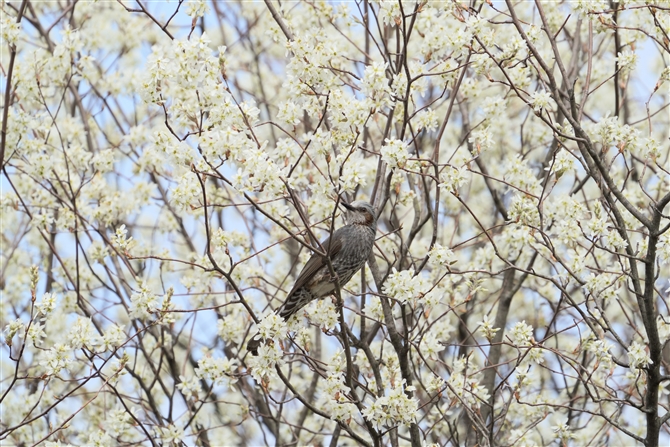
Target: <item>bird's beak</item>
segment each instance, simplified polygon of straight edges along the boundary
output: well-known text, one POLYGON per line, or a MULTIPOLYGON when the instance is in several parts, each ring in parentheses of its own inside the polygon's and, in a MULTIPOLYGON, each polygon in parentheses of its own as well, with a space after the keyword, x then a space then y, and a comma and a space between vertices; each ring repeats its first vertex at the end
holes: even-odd
POLYGON ((342 206, 343 206, 347 209, 351 211, 355 210, 354 209, 350 204, 344 202, 340 202, 342 206))

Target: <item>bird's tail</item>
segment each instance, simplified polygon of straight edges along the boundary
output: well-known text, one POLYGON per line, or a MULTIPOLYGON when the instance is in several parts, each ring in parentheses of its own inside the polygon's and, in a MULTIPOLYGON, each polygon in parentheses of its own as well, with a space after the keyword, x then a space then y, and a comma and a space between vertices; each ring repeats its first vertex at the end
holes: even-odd
POLYGON ((278 314, 285 321, 286 321, 295 313, 299 310, 298 308, 294 307, 287 307, 284 305, 279 309, 278 314))
POLYGON ((315 298, 311 293, 304 288, 300 288, 287 296, 285 302, 277 312, 278 315, 286 321, 311 301, 315 298))
MULTIPOLYGON (((288 321, 289 318, 296 313, 315 298, 310 292, 303 288, 300 288, 295 292, 288 295, 284 303, 276 312, 284 321, 288 321)), ((263 341, 262 339, 252 338, 247 345, 247 351, 256 357, 258 354, 258 349, 263 341)))

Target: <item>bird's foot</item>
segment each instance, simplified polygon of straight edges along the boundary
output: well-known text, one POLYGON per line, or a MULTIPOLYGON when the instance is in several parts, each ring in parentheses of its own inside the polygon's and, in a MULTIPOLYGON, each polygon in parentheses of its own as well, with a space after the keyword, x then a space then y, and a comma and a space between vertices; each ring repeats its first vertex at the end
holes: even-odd
POLYGON ((343 306, 342 300, 337 298, 338 297, 334 296, 331 298, 333 305, 334 303, 335 308, 338 313, 342 310, 343 306))

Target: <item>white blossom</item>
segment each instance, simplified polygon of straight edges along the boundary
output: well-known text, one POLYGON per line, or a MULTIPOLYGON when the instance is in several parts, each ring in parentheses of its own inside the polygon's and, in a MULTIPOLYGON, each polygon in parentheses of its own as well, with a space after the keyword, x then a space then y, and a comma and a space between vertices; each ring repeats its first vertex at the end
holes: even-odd
POLYGON ((570 426, 568 425, 566 420, 566 423, 561 423, 553 427, 552 427, 556 437, 558 439, 564 444, 574 437, 570 430, 571 430, 570 426))
POLYGON ((209 8, 204 0, 188 0, 186 14, 191 17, 195 18, 199 17, 203 17, 209 10, 209 8))
POLYGON ((471 132, 471 136, 468 138, 468 142, 474 145, 478 153, 481 152, 492 149, 494 148, 495 144, 492 132, 489 126, 483 126, 476 129, 471 132))
POLYGON ((111 326, 106 329, 102 338, 101 343, 104 351, 105 351, 119 347, 124 340, 128 339, 122 328, 116 324, 112 324, 111 326))
POLYGON ((102 173, 106 173, 112 171, 114 166, 114 151, 111 149, 107 149, 101 151, 92 158, 92 162, 94 166, 98 171, 102 173))
POLYGON ((248 366, 250 368, 252 377, 259 383, 266 383, 269 377, 274 376, 275 372, 275 366, 279 365, 283 362, 282 358, 282 354, 279 348, 276 344, 262 344, 258 349, 258 356, 253 356, 249 359, 248 366))
POLYGON ((454 263, 456 259, 456 257, 452 250, 448 248, 436 243, 434 244, 429 253, 430 258, 430 262, 436 265, 450 265, 454 263))
POLYGON ((541 112, 542 110, 553 109, 554 103, 550 93, 545 91, 537 91, 532 94, 529 102, 533 107, 534 112, 541 112))
POLYGON ((134 241, 132 237, 126 237, 128 231, 125 224, 118 227, 112 239, 112 243, 120 250, 125 251, 132 247, 134 241))
POLYGON ((235 343, 240 341, 244 335, 245 327, 245 321, 237 314, 225 315, 222 319, 217 321, 217 333, 226 343, 235 343))
POLYGON ((47 317, 53 312, 56 307, 56 298, 55 294, 51 293, 45 293, 42 298, 40 302, 36 303, 36 307, 39 312, 42 316, 47 317))
POLYGON ((25 325, 21 319, 18 318, 6 325, 4 329, 5 334, 5 342, 8 346, 12 346, 12 341, 13 337, 17 334, 21 335, 20 333, 25 327, 25 325))
POLYGON ((69 346, 74 349, 79 349, 84 347, 91 349, 98 345, 100 341, 99 337, 96 333, 90 318, 78 317, 72 325, 67 337, 69 346))
POLYGON ((215 358, 210 355, 206 355, 198 362, 198 366, 195 371, 197 377, 211 380, 215 383, 225 383, 228 385, 237 381, 234 377, 237 367, 237 360, 224 358, 215 358))
POLYGON ((482 320, 482 321, 478 323, 484 333, 486 338, 490 343, 494 339, 495 335, 500 329, 493 326, 493 322, 489 319, 488 315, 485 315, 482 320))
POLYGON ((415 275, 413 269, 398 271, 394 268, 384 285, 383 292, 392 298, 402 303, 409 302, 414 302, 423 298, 429 287, 424 278, 420 275, 415 275))
POLYGON ((133 318, 146 319, 150 317, 150 314, 156 311, 159 305, 157 296, 151 292, 145 284, 141 284, 139 290, 131 295, 130 299, 131 303, 130 308, 130 317, 133 318))
POLYGON ((658 256, 661 265, 670 264, 670 235, 665 234, 659 238, 658 247, 658 256))
POLYGON ((632 369, 643 368, 647 367, 653 363, 649 356, 647 347, 638 343, 638 342, 634 340, 628 348, 628 358, 632 369))
POLYGON ((418 401, 415 398, 407 396, 406 391, 412 391, 416 388, 412 386, 404 386, 404 379, 402 383, 392 388, 388 396, 383 396, 379 397, 368 407, 361 412, 363 416, 375 425, 377 429, 384 427, 392 427, 399 424, 409 425, 415 421, 415 416, 418 405, 418 401))
POLYGON ((300 123, 303 117, 303 110, 299 105, 292 101, 286 101, 281 104, 277 116, 280 120, 284 122, 292 125, 296 125, 300 123))
POLYGON ((197 400, 202 393, 199 377, 193 376, 189 379, 188 379, 182 375, 179 376, 180 382, 177 387, 187 399, 195 398, 197 400))
POLYGON ((174 424, 170 424, 166 426, 158 426, 154 427, 154 432, 156 437, 161 443, 171 445, 183 445, 184 441, 185 441, 183 428, 180 427, 174 424))
POLYGON ((283 318, 279 317, 276 313, 270 313, 261 320, 258 326, 258 330, 257 334, 254 338, 270 339, 278 335, 283 335, 286 331, 286 323, 283 318))
POLYGON ((616 59, 618 63, 619 68, 623 73, 627 73, 633 70, 637 62, 638 56, 635 52, 627 48, 622 51, 623 52, 618 52, 616 59))
POLYGON ((517 345, 522 346, 526 346, 530 344, 533 336, 533 327, 525 323, 525 321, 522 321, 515 324, 512 328, 509 336, 513 342, 517 345))
POLYGON ((333 329, 339 321, 339 315, 333 300, 327 299, 322 300, 315 300, 308 306, 307 311, 310 321, 324 329, 333 329))
POLYGON ((390 168, 403 168, 408 160, 409 156, 407 145, 403 142, 397 139, 386 139, 384 144, 381 148, 382 160, 388 164, 390 168))
POLYGON ((434 132, 438 127, 438 116, 436 112, 430 108, 428 108, 419 112, 418 112, 414 119, 415 123, 416 121, 417 130, 425 130, 429 132, 434 132))
POLYGON ((458 168, 451 166, 446 166, 440 174, 440 182, 439 187, 448 193, 458 194, 459 188, 468 182, 468 178, 465 167, 458 168))
POLYGON ((108 412, 104 422, 106 432, 111 436, 115 437, 124 433, 132 426, 133 420, 126 410, 120 405, 108 412))
POLYGON ((558 179, 567 171, 571 170, 574 165, 574 156, 567 151, 563 150, 557 153, 554 159, 553 164, 551 168, 551 172, 555 174, 558 179))
POLYGON ((475 410, 481 407, 482 402, 487 402, 489 398, 489 394, 484 387, 480 385, 479 380, 471 375, 466 375, 465 367, 466 363, 464 358, 462 357, 454 362, 452 373, 447 381, 447 393, 454 398, 463 404, 468 406, 475 410))
POLYGON ((63 368, 65 368, 74 361, 72 354, 72 348, 69 346, 61 343, 57 343, 51 348, 43 353, 43 359, 38 363, 44 368, 46 375, 58 375, 63 368))
POLYGON ((12 17, 11 15, 5 13, 1 20, 1 24, 0 29, 2 30, 1 35, 3 41, 10 45, 16 45, 19 35, 21 31, 21 24, 17 21, 16 17, 12 17))

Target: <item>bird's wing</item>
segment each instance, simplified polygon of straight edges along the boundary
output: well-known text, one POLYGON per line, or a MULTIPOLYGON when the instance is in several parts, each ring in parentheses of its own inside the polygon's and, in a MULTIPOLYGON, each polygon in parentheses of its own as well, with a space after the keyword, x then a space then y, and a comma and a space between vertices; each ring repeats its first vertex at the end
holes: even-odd
MULTIPOLYGON (((296 291, 307 284, 310 280, 322 267, 327 266, 326 258, 317 253, 314 253, 305 265, 298 277, 291 291, 288 296, 290 296, 296 291)), ((331 248, 331 239, 329 238, 322 242, 323 249, 329 254, 331 260, 342 249, 342 239, 334 237, 335 241, 331 248)))

